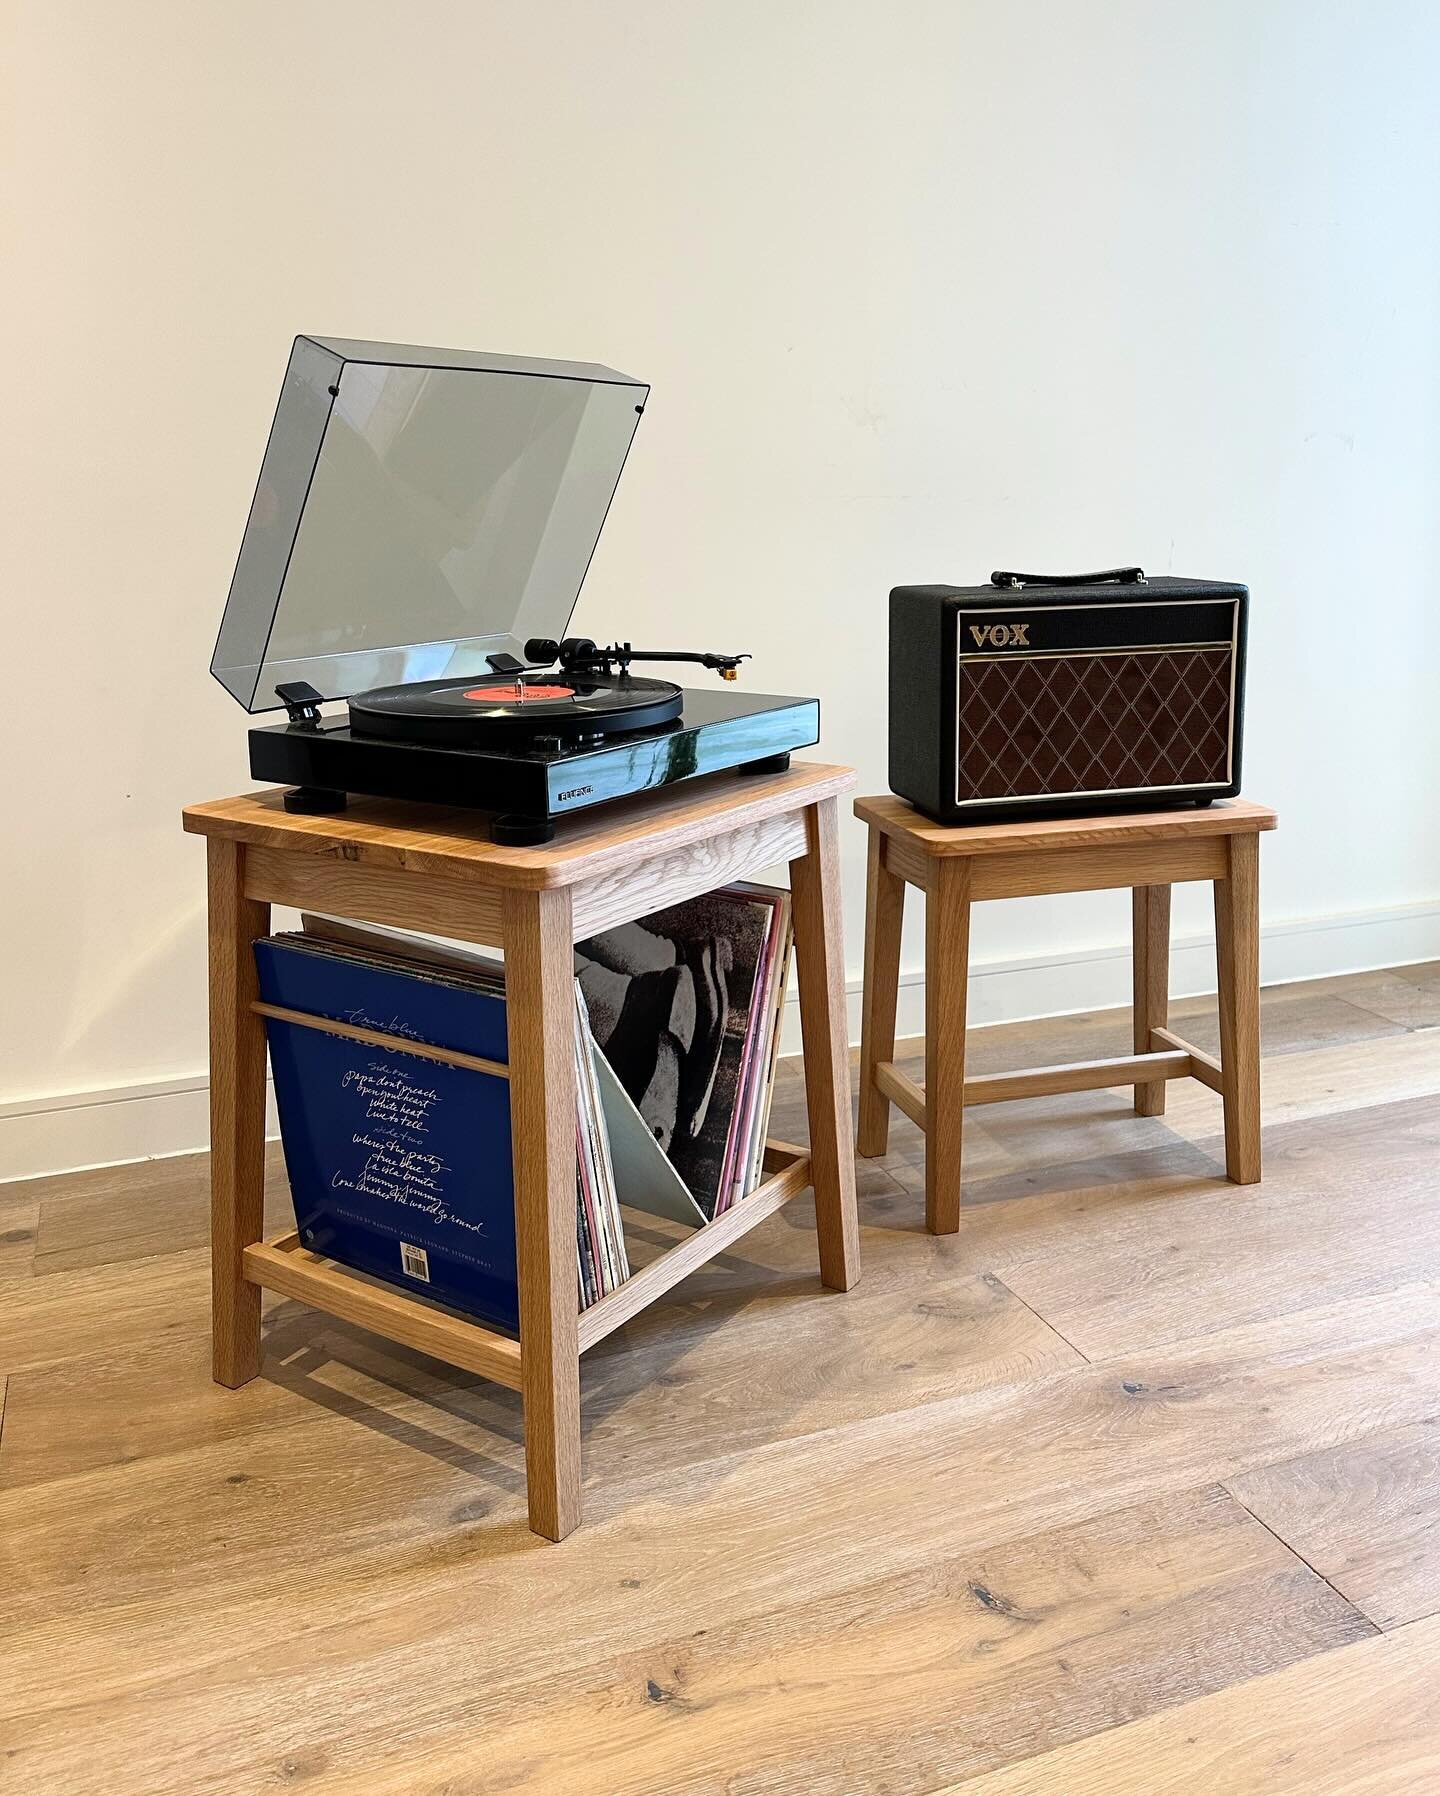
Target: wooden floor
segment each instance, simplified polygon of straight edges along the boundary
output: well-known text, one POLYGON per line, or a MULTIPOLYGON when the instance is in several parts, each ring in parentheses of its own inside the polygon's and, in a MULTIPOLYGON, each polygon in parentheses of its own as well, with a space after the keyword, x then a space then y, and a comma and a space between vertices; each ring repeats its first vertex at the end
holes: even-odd
MULTIPOLYGON (((806 1199, 773 1218, 584 1362, 586 1526, 558 1547, 526 1530, 518 1399, 281 1301, 270 1307, 264 1375, 236 1394, 209 1381, 203 1160, 168 1161, 0 1189, 0 1789, 24 1795, 307 1791, 312 1796, 759 1796, 912 1796, 959 1788, 969 1796, 1313 1796, 1440 1791, 1440 965, 1276 989, 1265 994, 1265 1184, 1241 1191, 1223 1181, 1219 1101, 1196 1084, 1171 1084, 1165 1118, 1136 1119, 1127 1092, 1092 1093, 971 1112, 965 1222, 957 1239, 924 1235, 922 1146, 898 1116, 884 1162, 861 1162, 863 1282, 848 1296, 821 1293, 806 1199)), ((973 1071, 1129 1051, 1128 1015, 1114 1013, 974 1033, 973 1071)), ((797 1073, 787 1067, 774 1130, 802 1135, 797 1073)), ((1176 1005, 1184 1034, 1213 1049, 1206 1005, 1176 1005)))

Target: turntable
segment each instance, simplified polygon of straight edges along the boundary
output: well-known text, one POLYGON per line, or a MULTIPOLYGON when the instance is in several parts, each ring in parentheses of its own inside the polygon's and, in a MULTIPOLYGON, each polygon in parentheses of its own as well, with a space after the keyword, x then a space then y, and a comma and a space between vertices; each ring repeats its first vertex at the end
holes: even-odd
POLYGON ((285 707, 290 721, 249 731, 251 774, 289 785, 287 809, 342 810, 349 792, 489 810, 496 841, 543 842, 559 816, 706 772, 772 770, 819 737, 817 700, 687 689, 631 668, 658 661, 698 664, 732 684, 747 654, 638 648, 564 636, 649 392, 645 384, 600 366, 302 336, 294 344, 210 670, 250 713, 285 707), (322 703, 344 699, 346 716, 323 714, 322 703))

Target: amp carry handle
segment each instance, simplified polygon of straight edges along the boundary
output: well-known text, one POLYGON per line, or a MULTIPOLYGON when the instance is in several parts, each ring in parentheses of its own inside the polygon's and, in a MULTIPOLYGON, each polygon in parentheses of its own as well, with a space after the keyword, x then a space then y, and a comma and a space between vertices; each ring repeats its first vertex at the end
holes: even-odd
POLYGON ((990 577, 991 584, 999 588, 1017 589, 1031 585, 1062 587, 1073 587, 1106 584, 1138 585, 1148 583, 1141 567, 1123 567, 1088 573, 1053 575, 1007 571, 994 571, 990 577))

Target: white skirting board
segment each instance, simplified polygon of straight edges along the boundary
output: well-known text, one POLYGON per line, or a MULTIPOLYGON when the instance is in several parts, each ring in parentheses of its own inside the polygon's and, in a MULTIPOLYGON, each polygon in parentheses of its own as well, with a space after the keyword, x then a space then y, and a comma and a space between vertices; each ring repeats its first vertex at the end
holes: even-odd
MULTIPOLYGON (((88 1091, 42 1095, 0 1104, 0 1183, 89 1167, 197 1151, 208 1145, 208 1093, 206 1073, 88 1091)), ((1269 985, 1440 959, 1440 905, 1436 903, 1262 926, 1262 981, 1269 985)), ((969 1020, 975 1026, 1112 1007, 1130 1002, 1130 947, 1128 940, 1109 947, 971 964, 969 1020)), ((1171 992, 1177 997, 1215 990, 1213 936, 1177 937, 1171 948, 1171 992)), ((900 1036, 921 1035, 924 1027, 924 969, 902 969, 896 1028, 900 1036)), ((847 985, 850 1040, 859 1040, 861 982, 858 967, 847 985)), ((798 1012, 792 985, 781 1051, 799 1052, 798 1012)), ((272 1103, 268 1132, 277 1133, 272 1103)))
MULTIPOLYGON (((1261 931, 1261 984, 1274 985, 1440 959, 1440 903, 1263 925, 1261 931)), ((1123 942, 1105 947, 991 961, 971 961, 967 1017, 971 1027, 1092 1011, 1131 1004, 1131 947, 1128 935, 1123 942)), ((1170 992, 1173 998, 1213 993, 1217 988, 1214 935, 1176 935, 1170 948, 1170 992)), ((924 1034, 925 995, 923 966, 901 970, 897 1010, 897 1037, 924 1034)), ((857 1045, 860 1039, 861 979, 847 980, 850 1042, 857 1045)), ((800 1052, 799 1020, 793 993, 781 1052, 800 1052)))

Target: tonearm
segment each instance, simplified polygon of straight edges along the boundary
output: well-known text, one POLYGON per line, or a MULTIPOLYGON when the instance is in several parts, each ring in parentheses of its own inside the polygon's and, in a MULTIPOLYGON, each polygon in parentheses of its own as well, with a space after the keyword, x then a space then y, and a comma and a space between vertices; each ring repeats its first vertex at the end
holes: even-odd
POLYGON ((690 662, 715 670, 727 681, 736 681, 739 664, 751 657, 747 654, 727 655, 707 652, 643 650, 634 648, 629 642, 600 647, 592 639, 568 638, 558 643, 552 639, 529 639, 525 645, 526 662, 533 666, 544 667, 557 663, 564 671, 609 674, 616 669, 623 674, 632 661, 655 662, 690 662))

